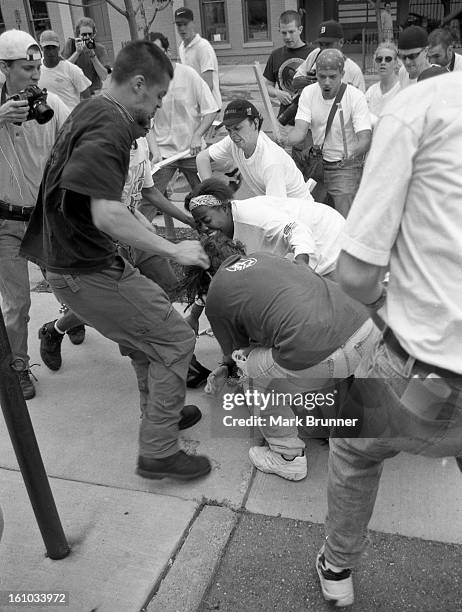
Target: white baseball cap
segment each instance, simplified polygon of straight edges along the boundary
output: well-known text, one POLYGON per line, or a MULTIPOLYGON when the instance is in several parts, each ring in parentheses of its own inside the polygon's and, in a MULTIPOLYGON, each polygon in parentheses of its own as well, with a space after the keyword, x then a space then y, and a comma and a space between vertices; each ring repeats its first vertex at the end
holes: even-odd
POLYGON ((20 30, 12 29, 5 32, 0 35, 0 60, 16 60, 20 59, 33 60, 37 60, 42 58, 42 53, 38 44, 34 38, 28 33, 20 30), (33 45, 37 49, 30 49, 33 45))

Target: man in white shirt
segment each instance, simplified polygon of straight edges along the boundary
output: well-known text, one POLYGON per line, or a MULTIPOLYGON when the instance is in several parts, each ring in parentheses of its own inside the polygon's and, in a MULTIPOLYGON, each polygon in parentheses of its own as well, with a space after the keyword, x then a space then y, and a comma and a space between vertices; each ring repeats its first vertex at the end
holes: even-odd
MULTIPOLYGON (((364 364, 363 379, 356 377, 345 407, 349 414, 362 415, 362 430, 356 438, 331 437, 329 453, 328 514, 325 543, 318 556, 317 568, 324 597, 340 606, 353 605, 352 569, 356 567, 367 542, 367 527, 374 509, 384 462, 402 451, 429 457, 458 457, 462 467, 462 303, 459 296, 462 279, 462 259, 460 229, 462 222, 462 174, 460 170, 460 152, 462 145, 462 76, 456 72, 418 83, 409 91, 401 92, 387 104, 376 127, 362 182, 345 227, 338 267, 339 282, 349 295, 379 313, 386 326, 382 340, 364 364), (387 292, 382 281, 387 268, 390 272, 387 292)), ((370 577, 366 562, 362 574, 370 577)), ((431 498, 425 502, 431 509, 431 498)), ((388 576, 380 576, 381 584, 388 576)))
POLYGON ((305 88, 301 95, 294 128, 289 133, 288 142, 293 145, 303 142, 309 129, 311 129, 314 143, 323 159, 324 181, 327 189, 334 199, 335 207, 345 218, 360 184, 364 154, 368 151, 371 140, 371 127, 370 116, 365 96, 360 90, 353 86, 341 84, 344 73, 344 57, 339 49, 328 49, 321 52, 317 60, 317 82, 305 88), (341 86, 346 88, 336 111, 327 138, 325 134, 329 115, 341 86))
MULTIPOLYGON (((153 149, 153 161, 158 161, 189 149, 189 155, 162 168, 153 175, 154 183, 161 193, 165 192, 166 187, 177 169, 183 173, 192 188, 200 182, 197 175, 196 156, 206 146, 204 136, 211 126, 219 108, 206 83, 200 77, 192 67, 183 64, 173 63, 174 74, 167 93, 163 99, 162 107, 158 109, 153 120, 150 134, 155 138, 148 139, 153 149)), ((151 33, 150 39, 167 53, 169 46, 168 39, 160 33, 151 33)), ((144 214, 149 217, 148 210, 143 210, 144 214)))
POLYGON ((243 179, 255 195, 266 195, 278 197, 301 198, 313 201, 312 197, 301 173, 290 156, 261 130, 262 122, 262 117, 254 105, 246 100, 238 99, 230 102, 224 111, 223 124, 228 132, 228 136, 197 155, 197 166, 200 178, 204 180, 212 176, 211 161, 216 162, 219 166, 231 163, 239 169, 243 179))
POLYGON ((76 65, 62 58, 59 53, 60 47, 60 43, 58 35, 53 30, 45 30, 40 37, 40 42, 43 52, 43 62, 40 75, 39 86, 48 90, 60 97, 66 105, 71 110, 80 102, 81 94, 91 85, 91 81, 86 77, 81 69, 76 65))
POLYGON ((195 30, 193 12, 189 9, 182 7, 175 11, 174 18, 178 33, 182 40, 179 49, 179 54, 181 63, 192 67, 200 75, 210 88, 219 109, 221 109, 222 101, 219 85, 218 63, 215 52, 211 44, 205 39, 200 36, 195 30))
POLYGON ((401 89, 416 83, 419 75, 431 65, 427 58, 427 52, 428 36, 426 30, 419 26, 409 26, 400 33, 398 43, 399 57, 403 64, 399 71, 399 78, 401 89))
POLYGON ((45 165, 57 135, 69 112, 67 107, 53 92, 47 95, 46 104, 52 108, 53 115, 40 125, 35 118, 29 117, 29 102, 21 95, 21 99, 9 99, 29 87, 38 85, 42 56, 38 43, 26 32, 13 29, 0 34, 0 68, 6 79, 1 91, 0 122, 0 291, 2 299, 2 308, 13 358, 12 368, 17 372, 22 391, 25 399, 32 399, 36 392, 30 376, 28 348, 28 327, 30 304, 30 287, 27 261, 19 255, 20 246, 37 199, 40 183, 45 165))
MULTIPOLYGON (((344 34, 341 24, 333 20, 321 22, 320 26, 318 40, 318 47, 311 52, 306 59, 297 69, 294 76, 293 83, 294 89, 298 90, 302 89, 306 86, 313 83, 313 77, 308 74, 316 71, 317 58, 321 51, 325 49, 335 49, 342 50, 344 42, 344 34)), ((365 92, 366 90, 364 77, 360 68, 354 61, 345 56, 344 59, 344 72, 342 76, 342 82, 352 85, 365 92)))
POLYGON ((248 252, 265 251, 284 257, 290 253, 294 256, 295 263, 307 265, 319 275, 334 278, 336 262, 339 254, 338 239, 345 222, 341 215, 330 207, 323 204, 298 199, 261 196, 244 200, 232 200, 233 193, 225 183, 217 179, 207 179, 195 188, 185 199, 185 207, 189 212, 189 201, 198 196, 207 196, 207 205, 196 207, 191 210, 199 231, 211 233, 218 230, 235 241, 242 242, 248 252))
POLYGON ((428 48, 427 53, 428 61, 432 64, 436 64, 447 69, 449 71, 462 71, 462 56, 454 51, 454 43, 452 34, 449 29, 439 28, 430 33, 428 37, 428 48))

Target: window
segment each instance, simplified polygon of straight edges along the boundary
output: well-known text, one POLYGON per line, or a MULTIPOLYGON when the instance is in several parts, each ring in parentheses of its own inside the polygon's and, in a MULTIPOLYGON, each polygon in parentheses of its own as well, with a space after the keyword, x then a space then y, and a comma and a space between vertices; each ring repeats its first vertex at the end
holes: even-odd
MULTIPOLYGON (((35 33, 35 38, 38 39, 41 33, 45 30, 51 29, 51 23, 49 17, 47 5, 45 1, 37 0, 30 0, 31 18, 31 24, 35 33)), ((34 33, 31 34, 34 36, 34 33)))
POLYGON ((226 13, 225 0, 202 0, 201 5, 202 29, 202 33, 206 39, 213 43, 228 42, 229 38, 228 33, 228 29, 226 17, 226 13))
POLYGON ((244 28, 245 42, 253 42, 266 40, 270 39, 269 6, 268 0, 243 0, 244 24, 244 28))

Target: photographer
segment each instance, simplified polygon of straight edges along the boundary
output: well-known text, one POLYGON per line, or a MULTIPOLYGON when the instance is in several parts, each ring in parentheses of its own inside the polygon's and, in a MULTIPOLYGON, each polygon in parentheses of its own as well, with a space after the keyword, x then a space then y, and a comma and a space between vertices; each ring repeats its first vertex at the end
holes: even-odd
POLYGON ((30 288, 27 261, 19 256, 19 248, 29 219, 34 208, 45 164, 58 132, 69 112, 63 102, 53 94, 43 95, 37 84, 39 79, 42 54, 37 43, 28 33, 12 29, 0 35, 0 68, 6 79, 1 91, 0 122, 0 291, 5 322, 13 357, 12 367, 17 371, 25 400, 35 396, 34 386, 30 378, 27 340, 30 303, 30 288))
POLYGON ((70 38, 66 43, 63 53, 63 57, 79 67, 80 67, 84 74, 91 82, 91 84, 83 97, 89 97, 98 93, 102 86, 102 81, 106 80, 108 73, 107 67, 108 62, 106 49, 99 43, 95 42, 96 28, 95 23, 91 18, 83 17, 77 22, 75 29, 76 37, 75 39, 70 38))

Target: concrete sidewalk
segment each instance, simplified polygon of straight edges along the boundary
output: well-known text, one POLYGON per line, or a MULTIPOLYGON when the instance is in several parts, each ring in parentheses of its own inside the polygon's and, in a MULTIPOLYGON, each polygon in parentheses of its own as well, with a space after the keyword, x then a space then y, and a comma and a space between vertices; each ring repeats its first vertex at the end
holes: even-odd
MULTIPOLYGON (((196 610, 327 610, 313 575, 313 555, 320 544, 325 513, 327 446, 313 439, 307 447, 308 479, 295 483, 253 471, 247 455, 249 447, 262 441, 248 430, 223 428, 223 408, 201 390, 188 392, 187 402, 199 405, 204 415, 200 423, 182 434, 182 445, 187 451, 208 454, 213 464, 211 475, 190 483, 145 480, 135 474, 139 412, 136 382, 129 361, 119 355, 117 347, 90 328, 84 343, 76 347, 63 340, 63 365, 59 373, 36 367, 37 395, 28 406, 63 526, 73 552, 64 560, 54 562, 47 558, 3 420, 0 426, 0 502, 5 514, 5 531, 0 546, 0 612, 13 610, 19 607, 7 605, 5 591, 68 592, 70 612, 139 612, 192 612, 196 610)), ((462 549, 462 481, 453 459, 443 461, 400 455, 386 465, 371 528, 381 533, 373 537, 373 548, 358 574, 358 610, 444 610, 454 612, 461 609, 460 561, 462 549)), ((40 363, 37 334, 39 326, 57 316, 58 304, 51 293, 32 293, 30 344, 32 363, 40 363)), ((196 350, 200 361, 212 369, 221 357, 214 338, 200 336, 196 350)), ((29 607, 35 611, 56 609, 35 604, 29 607)), ((245 409, 234 409, 233 416, 245 416, 245 409)), ((33 268, 34 285, 41 275, 33 268)))

